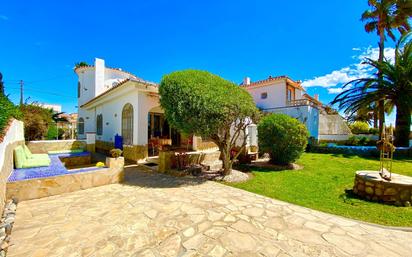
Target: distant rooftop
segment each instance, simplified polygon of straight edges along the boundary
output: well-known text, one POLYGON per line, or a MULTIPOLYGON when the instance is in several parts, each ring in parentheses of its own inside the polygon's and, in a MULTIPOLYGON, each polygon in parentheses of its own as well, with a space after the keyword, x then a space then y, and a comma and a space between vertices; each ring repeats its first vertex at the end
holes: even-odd
POLYGON ((243 87, 247 87, 264 86, 276 81, 281 81, 283 80, 287 82, 291 85, 304 91, 305 91, 303 87, 301 85, 301 81, 296 81, 292 79, 285 75, 281 75, 283 76, 278 76, 272 77, 274 76, 270 76, 267 78, 262 80, 254 81, 255 82, 250 81, 250 78, 246 77, 240 85, 243 87))

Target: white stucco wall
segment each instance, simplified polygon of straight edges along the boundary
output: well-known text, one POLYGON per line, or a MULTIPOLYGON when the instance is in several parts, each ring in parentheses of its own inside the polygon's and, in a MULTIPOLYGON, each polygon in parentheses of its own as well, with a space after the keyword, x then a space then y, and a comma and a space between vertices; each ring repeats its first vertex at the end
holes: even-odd
POLYGON ((133 144, 137 144, 137 131, 138 123, 135 121, 138 121, 138 116, 137 112, 139 104, 138 103, 138 94, 137 90, 134 90, 118 97, 114 99, 96 107, 96 116, 102 113, 103 119, 103 135, 96 135, 96 139, 99 140, 111 142, 114 142, 114 136, 117 134, 121 135, 122 131, 121 132, 122 111, 124 106, 129 103, 133 106, 133 119, 134 123, 133 130, 133 144))
POLYGON ((80 108, 78 110, 78 119, 83 118, 84 120, 84 134, 78 134, 77 137, 79 139, 86 139, 86 133, 95 132, 96 132, 96 126, 95 117, 96 117, 94 109, 90 110, 87 110, 80 108))
POLYGON ((21 121, 17 120, 13 120, 6 133, 4 137, 2 142, 0 144, 0 171, 3 166, 3 163, 5 159, 6 147, 10 144, 21 141, 24 141, 24 123, 21 121))
MULTIPOLYGON (((78 76, 78 82, 80 82, 80 96, 78 99, 78 106, 82 105, 91 99, 95 97, 95 86, 94 88, 95 82, 95 74, 94 69, 87 69, 77 72, 78 76)), ((77 89, 77 84, 76 87, 77 89)))
POLYGON ((255 103, 258 108, 263 109, 274 108, 286 106, 286 85, 285 81, 278 81, 271 85, 263 86, 257 86, 247 87, 246 89, 252 96, 255 103), (267 92, 267 99, 261 99, 261 94, 267 92))
MULTIPOLYGON (((125 105, 129 103, 133 106, 133 145, 146 145, 148 142, 148 112, 155 107, 159 107, 158 97, 148 96, 147 92, 141 91, 137 88, 136 88, 134 83, 128 82, 131 84, 125 85, 101 99, 97 100, 98 102, 91 107, 83 108, 79 108, 79 118, 83 117, 85 121, 85 132, 96 132, 96 116, 102 114, 103 120, 103 131, 102 135, 96 135, 96 140, 114 142, 114 136, 117 134, 122 135, 122 130, 121 126, 122 118, 122 111, 125 105), (85 118, 89 116, 89 120, 85 118)), ((85 138, 85 135, 79 135, 78 138, 85 138)))
POLYGON ((108 90, 122 81, 128 78, 137 78, 129 73, 121 71, 116 69, 106 68, 104 60, 97 58, 96 57, 94 67, 89 67, 80 69, 77 71, 78 77, 78 81, 81 84, 80 97, 78 100, 78 106, 80 106, 97 96, 108 90))
POLYGON ((137 144, 140 145, 146 145, 148 142, 148 113, 154 108, 158 109, 156 108, 161 105, 160 104, 159 102, 159 98, 155 97, 148 96, 147 94, 143 92, 139 92, 139 106, 140 108, 138 114, 138 118, 139 122, 138 127, 138 133, 137 144))

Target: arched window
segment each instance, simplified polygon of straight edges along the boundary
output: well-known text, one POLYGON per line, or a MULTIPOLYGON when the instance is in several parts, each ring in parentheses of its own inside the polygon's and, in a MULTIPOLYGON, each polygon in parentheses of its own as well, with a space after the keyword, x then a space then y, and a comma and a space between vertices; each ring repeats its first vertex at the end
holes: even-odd
POLYGON ((122 114, 122 130, 123 144, 128 145, 132 145, 133 143, 133 107, 132 105, 128 103, 123 107, 122 114))
POLYGON ((84 134, 84 120, 83 118, 79 118, 78 123, 78 134, 84 134))
POLYGON ((97 115, 96 120, 96 134, 98 135, 102 135, 103 133, 103 118, 102 114, 98 114, 100 115, 97 115))
POLYGON ((81 84, 79 80, 78 85, 78 89, 77 87, 78 93, 78 98, 80 98, 81 90, 81 84))

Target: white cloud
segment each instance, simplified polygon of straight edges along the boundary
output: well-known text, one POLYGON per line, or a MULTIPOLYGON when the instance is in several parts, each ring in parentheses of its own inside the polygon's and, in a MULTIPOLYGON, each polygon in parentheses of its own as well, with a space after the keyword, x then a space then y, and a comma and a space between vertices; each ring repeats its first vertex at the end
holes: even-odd
MULTIPOLYGON (((334 94, 342 92, 341 86, 353 80, 364 77, 371 73, 373 69, 363 63, 366 57, 377 61, 379 54, 379 49, 377 48, 367 47, 369 48, 362 48, 364 49, 356 48, 351 49, 354 51, 363 51, 352 57, 355 61, 353 64, 331 72, 327 74, 303 81, 302 86, 305 87, 322 87, 327 88, 329 93, 334 94)), ((385 48, 385 57, 393 62, 394 59, 394 48, 385 48)))
POLYGON ((339 94, 353 87, 350 85, 346 86, 345 88, 339 87, 335 87, 327 88, 329 94, 339 94))
POLYGON ((361 51, 361 48, 352 48, 353 51, 361 51))
POLYGON ((2 15, 0 15, 0 20, 8 20, 9 19, 8 16, 2 15))

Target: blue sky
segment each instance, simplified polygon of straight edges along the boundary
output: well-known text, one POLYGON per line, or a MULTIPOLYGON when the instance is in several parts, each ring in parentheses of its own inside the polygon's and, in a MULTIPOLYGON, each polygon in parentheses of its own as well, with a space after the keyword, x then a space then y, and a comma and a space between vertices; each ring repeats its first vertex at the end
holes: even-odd
MULTIPOLYGON (((7 92, 13 101, 19 100, 18 80, 24 80, 26 87, 25 98, 35 101, 62 104, 65 112, 74 112, 77 104, 76 93, 76 76, 72 69, 75 63, 81 61, 92 63, 95 57, 103 58, 109 67, 119 67, 149 81, 159 82, 164 74, 177 70, 189 68, 207 70, 239 84, 245 76, 251 77, 252 81, 263 79, 268 76, 287 75, 296 80, 304 81, 310 94, 318 93, 322 102, 327 103, 335 96, 336 86, 363 72, 359 57, 374 55, 378 40, 376 34, 366 34, 359 19, 361 14, 367 7, 367 0, 332 1, 328 0, 316 1, 174 1, 29 1, 4 1, 0 10, 0 70, 3 74, 7 92)), ((387 41, 387 47, 393 46, 393 42, 387 41)))

